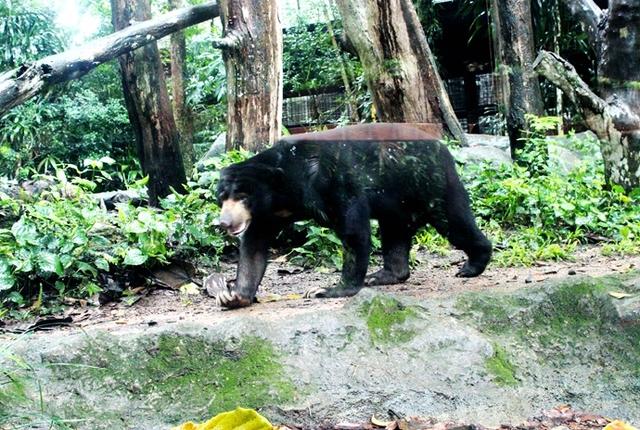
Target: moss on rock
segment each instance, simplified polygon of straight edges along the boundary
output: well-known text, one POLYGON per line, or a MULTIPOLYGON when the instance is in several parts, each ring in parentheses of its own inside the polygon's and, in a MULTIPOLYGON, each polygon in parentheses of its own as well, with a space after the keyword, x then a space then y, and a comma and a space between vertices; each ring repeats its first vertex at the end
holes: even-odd
POLYGON ((405 324, 408 320, 417 316, 417 312, 414 308, 406 306, 396 299, 391 297, 379 296, 375 296, 374 298, 361 304, 359 308, 359 314, 365 318, 371 339, 375 343, 401 343, 409 341, 414 338, 416 334, 415 330, 405 327, 405 324))
POLYGON ((486 367, 489 373, 493 376, 493 380, 496 384, 506 386, 513 386, 518 384, 515 376, 516 368, 514 364, 512 363, 505 350, 501 346, 496 343, 493 343, 493 353, 491 357, 487 358, 486 363, 486 367))
MULTIPOLYGON (((87 384, 100 392, 100 396, 123 396, 134 402, 139 401, 169 422, 177 422, 187 417, 191 419, 204 419, 223 411, 233 409, 238 406, 252 408, 285 403, 294 398, 294 387, 286 376, 278 355, 270 342, 256 337, 247 337, 235 342, 212 341, 203 337, 171 334, 161 334, 153 339, 132 345, 115 343, 113 338, 98 338, 91 342, 68 363, 57 363, 50 365, 57 377, 71 383, 87 384)), ((85 418, 90 411, 85 410, 76 418, 85 418)))
POLYGON ((477 328, 495 339, 506 340, 522 346, 522 351, 533 354, 541 365, 564 365, 568 363, 597 363, 602 369, 600 376, 606 379, 608 372, 622 372, 640 375, 640 321, 630 324, 620 322, 613 296, 609 296, 609 291, 624 291, 628 288, 625 283, 627 277, 577 278, 536 288, 522 289, 515 293, 472 293, 464 295, 457 301, 456 307, 464 319, 471 320, 477 328))

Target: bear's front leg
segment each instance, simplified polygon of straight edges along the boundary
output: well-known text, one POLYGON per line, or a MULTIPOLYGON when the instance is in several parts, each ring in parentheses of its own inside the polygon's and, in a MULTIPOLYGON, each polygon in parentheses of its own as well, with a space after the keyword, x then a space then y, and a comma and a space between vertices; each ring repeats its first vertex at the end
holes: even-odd
POLYGON ((268 240, 259 234, 252 224, 240 240, 239 255, 235 284, 231 285, 229 290, 218 293, 216 297, 216 303, 220 306, 228 308, 234 308, 250 306, 254 301, 258 286, 264 275, 267 263, 268 251, 268 240))
POLYGON ((335 229, 343 244, 343 263, 341 281, 333 287, 326 287, 314 288, 307 291, 304 296, 308 298, 321 298, 344 297, 352 296, 359 292, 364 285, 364 281, 368 266, 371 247, 371 237, 369 213, 368 206, 362 202, 358 202, 347 209, 341 224, 335 229))

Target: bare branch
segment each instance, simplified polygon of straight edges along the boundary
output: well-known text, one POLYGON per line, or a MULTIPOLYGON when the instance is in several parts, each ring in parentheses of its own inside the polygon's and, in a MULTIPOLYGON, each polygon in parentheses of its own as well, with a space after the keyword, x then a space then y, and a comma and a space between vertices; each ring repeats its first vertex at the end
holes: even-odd
POLYGON ((10 109, 24 102, 52 85, 81 77, 97 66, 130 51, 138 48, 186 27, 211 19, 219 15, 219 9, 216 2, 209 2, 197 6, 187 7, 167 13, 154 19, 134 24, 120 31, 59 54, 49 56, 0 75, 0 116, 10 109))

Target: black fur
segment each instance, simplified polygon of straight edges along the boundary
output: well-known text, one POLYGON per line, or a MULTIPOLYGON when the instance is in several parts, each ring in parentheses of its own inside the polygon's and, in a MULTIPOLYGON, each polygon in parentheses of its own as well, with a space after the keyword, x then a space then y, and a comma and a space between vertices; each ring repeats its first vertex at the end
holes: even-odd
POLYGON ((283 227, 297 220, 312 219, 334 230, 344 244, 344 261, 341 280, 337 286, 312 292, 311 296, 332 297, 354 295, 365 285, 378 285, 404 282, 409 276, 409 252, 413 235, 422 225, 431 224, 456 247, 466 252, 468 260, 457 275, 466 277, 477 276, 483 272, 491 257, 491 244, 476 225, 467 194, 456 172, 453 158, 445 147, 436 140, 402 141, 334 141, 309 139, 302 141, 284 141, 246 161, 230 166, 223 170, 218 188, 218 198, 239 197, 243 198, 252 215, 252 222, 241 238, 240 253, 236 283, 231 290, 244 299, 242 303, 252 303, 265 270, 269 243, 283 227), (372 218, 379 221, 385 266, 379 271, 366 277, 371 245, 370 222, 372 218))

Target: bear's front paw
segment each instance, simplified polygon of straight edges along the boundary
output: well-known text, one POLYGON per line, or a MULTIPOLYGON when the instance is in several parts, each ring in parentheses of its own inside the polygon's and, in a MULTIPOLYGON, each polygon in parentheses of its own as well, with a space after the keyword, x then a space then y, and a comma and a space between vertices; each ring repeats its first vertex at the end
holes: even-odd
POLYGON ((234 290, 235 283, 233 280, 227 281, 221 274, 214 273, 205 278, 203 284, 209 296, 215 299, 217 305, 222 307, 233 308, 245 307, 251 305, 253 300, 245 297, 234 290))
POLYGON ((240 295, 234 291, 222 291, 217 294, 215 298, 217 306, 228 308, 231 309, 235 308, 246 307, 251 305, 253 301, 247 298, 240 295))

